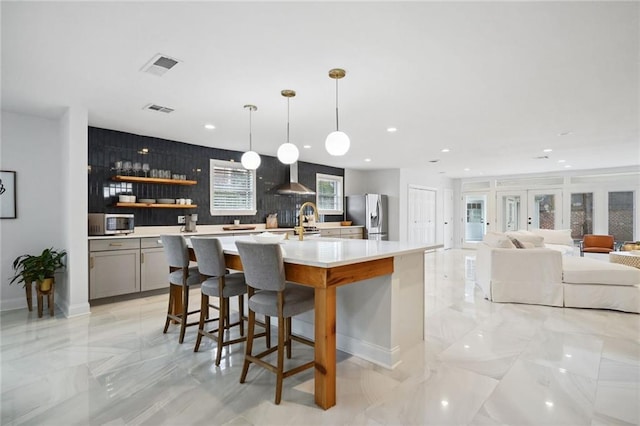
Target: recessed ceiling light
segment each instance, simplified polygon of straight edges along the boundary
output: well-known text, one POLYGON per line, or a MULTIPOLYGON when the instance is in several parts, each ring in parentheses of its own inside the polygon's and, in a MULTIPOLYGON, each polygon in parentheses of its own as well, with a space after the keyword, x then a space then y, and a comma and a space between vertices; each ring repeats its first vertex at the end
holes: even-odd
POLYGON ((559 162, 557 163, 563 163, 567 161, 563 159, 562 159, 557 161, 559 162))
POLYGON ((567 168, 571 168, 573 166, 569 165, 566 165, 563 167, 567 168))
POLYGON ((469 171, 472 169, 468 168, 464 168, 464 171, 469 171))
POLYGON ((554 405, 555 404, 551 401, 546 401, 545 403, 547 407, 552 408, 554 405))
POLYGON ((205 129, 210 130, 211 130, 215 129, 215 125, 211 124, 206 124, 204 125, 205 129))
POLYGON ((393 127, 388 127, 387 129, 387 133, 388 132, 392 133, 397 131, 397 128, 393 127))
POLYGON ((308 149, 312 148, 311 147, 311 145, 303 145, 303 148, 308 149))
POLYGON ((371 159, 369 158, 365 158, 364 161, 367 162, 371 162, 371 159))
POLYGON ((553 150, 549 148, 545 149, 544 148, 543 152, 552 152, 553 150))
POLYGON ((445 148, 440 151, 444 153, 450 152, 450 149, 446 148, 445 148))
POLYGON ((442 406, 444 407, 448 406, 449 402, 446 400, 442 400, 441 403, 442 406))

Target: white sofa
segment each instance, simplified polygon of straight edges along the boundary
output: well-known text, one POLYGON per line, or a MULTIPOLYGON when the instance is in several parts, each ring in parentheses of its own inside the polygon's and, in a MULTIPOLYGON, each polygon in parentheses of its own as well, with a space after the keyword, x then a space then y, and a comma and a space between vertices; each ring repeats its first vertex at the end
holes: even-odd
MULTIPOLYGON (((532 247, 518 250, 506 234, 488 233, 483 242, 478 244, 475 269, 476 273, 476 283, 482 290, 487 299, 497 302, 509 302, 583 308, 613 309, 628 312, 640 313, 640 269, 577 256, 563 255, 561 251, 543 247, 535 247, 535 243, 527 242, 526 246, 532 247)), ((538 241, 537 245, 545 245, 538 241)))

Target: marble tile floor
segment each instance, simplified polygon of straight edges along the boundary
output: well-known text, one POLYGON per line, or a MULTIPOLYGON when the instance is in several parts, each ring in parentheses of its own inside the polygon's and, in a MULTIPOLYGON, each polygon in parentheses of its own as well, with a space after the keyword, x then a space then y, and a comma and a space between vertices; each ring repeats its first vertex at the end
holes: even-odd
MULTIPOLYGON (((177 344, 178 328, 172 325, 168 334, 162 334, 167 297, 163 295, 93 307, 90 316, 68 319, 61 316, 39 318, 25 309, 0 314, 0 425, 309 425, 468 425, 636 425, 640 423, 640 315, 619 312, 494 303, 484 300, 472 280, 473 251, 451 250, 426 255, 426 291, 425 342, 403 351, 403 363, 391 371, 339 351, 338 356, 338 404, 326 412, 314 406, 312 369, 285 380, 282 404, 273 405, 275 375, 252 366, 246 384, 239 384, 243 344, 232 346, 219 367, 214 366, 215 344, 205 338, 200 353, 193 353, 194 328, 188 329, 184 345, 177 344)), ((301 362, 313 356, 310 347, 295 345, 293 362, 301 362)), ((191 303, 199 303, 194 291, 191 303)))

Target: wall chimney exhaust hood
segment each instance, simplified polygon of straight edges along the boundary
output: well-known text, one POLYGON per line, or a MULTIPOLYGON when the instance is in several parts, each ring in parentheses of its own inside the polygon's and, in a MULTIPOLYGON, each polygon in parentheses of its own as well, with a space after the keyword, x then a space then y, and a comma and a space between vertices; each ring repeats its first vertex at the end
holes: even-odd
POLYGON ((287 183, 279 187, 276 192, 282 195, 315 195, 316 193, 312 190, 298 182, 298 162, 290 164, 290 182, 287 183))

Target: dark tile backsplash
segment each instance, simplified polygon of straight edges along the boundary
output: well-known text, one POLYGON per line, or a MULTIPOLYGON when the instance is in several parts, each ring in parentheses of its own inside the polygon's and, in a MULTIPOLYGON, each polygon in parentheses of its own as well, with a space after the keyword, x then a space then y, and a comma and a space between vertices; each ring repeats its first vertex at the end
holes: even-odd
MULTIPOLYGON (((280 163, 276 157, 261 155, 262 162, 257 171, 257 214, 253 216, 211 216, 209 209, 209 159, 240 161, 242 152, 212 148, 100 128, 88 127, 89 192, 88 196, 89 212, 122 213, 134 213, 136 226, 154 226, 177 225, 177 216, 192 213, 198 213, 198 224, 228 224, 239 218, 242 223, 264 223, 268 214, 277 213, 279 226, 293 226, 300 205, 306 201, 315 201, 315 196, 289 196, 276 194, 275 189, 290 179, 289 166, 280 163), (154 169, 169 170, 173 173, 186 175, 187 179, 198 181, 197 185, 190 186, 115 182, 110 179, 115 175, 114 164, 117 160, 147 163, 154 169), (121 193, 131 193, 140 198, 190 198, 198 207, 193 209, 136 208, 132 209, 112 207, 121 193), (142 153, 143 148, 149 149, 147 154, 142 153)), ((315 191, 316 173, 344 176, 344 169, 303 162, 298 162, 298 181, 315 191)), ((342 220, 342 215, 325 215, 322 220, 328 222, 342 220)))

